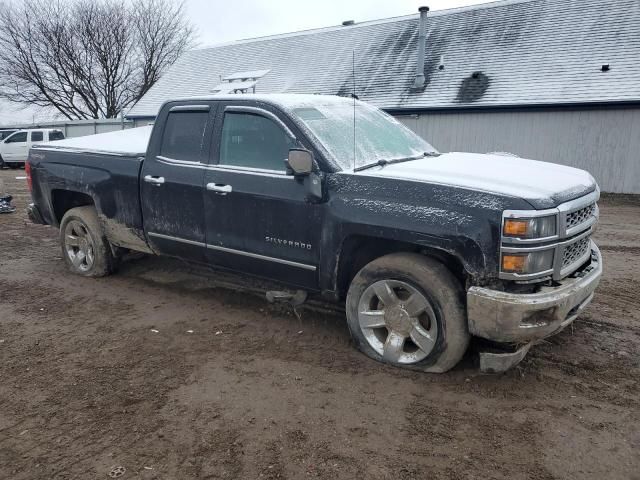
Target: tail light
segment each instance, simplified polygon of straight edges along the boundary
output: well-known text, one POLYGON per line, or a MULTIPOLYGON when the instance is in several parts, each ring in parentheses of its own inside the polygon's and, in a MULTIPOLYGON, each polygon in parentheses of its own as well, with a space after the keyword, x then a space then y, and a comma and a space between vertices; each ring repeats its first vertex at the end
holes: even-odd
POLYGON ((25 170, 27 182, 28 187, 30 192, 32 192, 32 183, 31 166, 28 160, 25 164, 25 170))

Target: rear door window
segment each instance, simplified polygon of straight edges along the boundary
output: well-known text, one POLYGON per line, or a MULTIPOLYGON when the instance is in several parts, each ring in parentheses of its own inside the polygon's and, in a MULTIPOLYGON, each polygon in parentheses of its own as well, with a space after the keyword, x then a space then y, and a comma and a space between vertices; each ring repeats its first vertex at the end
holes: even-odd
POLYGON ((55 131, 50 131, 48 137, 49 137, 49 141, 62 140, 65 138, 65 137, 62 131, 57 130, 55 131))
POLYGON ((43 132, 41 131, 35 131, 31 132, 31 141, 34 142, 38 142, 43 141, 43 132))
POLYGON ((164 129, 161 148, 160 155, 171 159, 196 162, 201 161, 201 154, 205 130, 209 116, 209 111, 176 111, 169 113, 164 129))

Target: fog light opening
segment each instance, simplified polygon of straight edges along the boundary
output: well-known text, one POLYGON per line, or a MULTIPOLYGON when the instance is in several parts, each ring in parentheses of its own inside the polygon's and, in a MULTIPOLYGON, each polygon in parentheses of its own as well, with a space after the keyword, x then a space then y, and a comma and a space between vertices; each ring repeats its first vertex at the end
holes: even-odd
POLYGON ((543 327, 549 324, 554 321, 556 310, 557 307, 552 307, 548 308, 527 313, 521 320, 521 326, 526 328, 539 327, 543 327))

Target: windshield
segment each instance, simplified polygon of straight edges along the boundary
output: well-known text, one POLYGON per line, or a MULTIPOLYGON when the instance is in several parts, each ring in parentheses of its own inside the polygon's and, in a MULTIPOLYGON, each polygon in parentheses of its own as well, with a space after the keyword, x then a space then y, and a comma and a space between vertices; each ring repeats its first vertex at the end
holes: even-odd
POLYGON ((6 131, 0 131, 0 140, 4 140, 17 131, 18 130, 10 130, 6 131))
POLYGON ((293 112, 299 119, 325 147, 342 169, 349 170, 380 161, 389 161, 419 157, 427 153, 433 153, 437 151, 427 142, 389 115, 376 108, 361 102, 355 102, 355 106, 348 102, 324 104, 294 108, 293 112))

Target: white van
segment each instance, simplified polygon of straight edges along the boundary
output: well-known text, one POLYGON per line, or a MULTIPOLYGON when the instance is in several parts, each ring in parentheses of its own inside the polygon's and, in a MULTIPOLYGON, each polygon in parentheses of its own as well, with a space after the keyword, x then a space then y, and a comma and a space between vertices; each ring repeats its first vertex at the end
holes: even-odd
POLYGON ((58 129, 29 129, 27 130, 20 130, 12 134, 0 142, 0 168, 6 165, 12 168, 17 168, 24 165, 27 159, 29 151, 32 145, 52 141, 65 139, 64 133, 58 129))

